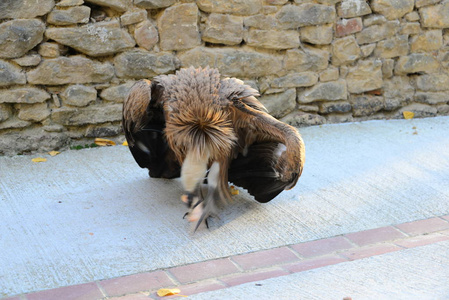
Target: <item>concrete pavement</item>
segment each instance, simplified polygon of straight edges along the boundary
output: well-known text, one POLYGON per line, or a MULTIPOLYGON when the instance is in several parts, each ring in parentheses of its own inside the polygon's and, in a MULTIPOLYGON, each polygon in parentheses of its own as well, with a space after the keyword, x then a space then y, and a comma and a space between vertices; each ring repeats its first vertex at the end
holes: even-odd
MULTIPOLYGON (((54 157, 49 157, 47 162, 33 163, 30 156, 0 157, 0 250, 0 296, 4 297, 153 271, 301 243, 449 214, 449 116, 429 119, 380 121, 311 127, 300 129, 306 144, 306 165, 303 175, 294 189, 285 192, 268 204, 259 204, 243 191, 210 222, 211 230, 201 230, 192 236, 189 225, 182 217, 186 209, 179 200, 181 189, 179 181, 149 179, 147 173, 136 165, 127 149, 122 146, 74 151, 66 151, 54 157)), ((410 257, 426 256, 423 252, 412 249, 398 252, 410 257)), ((299 281, 295 274, 282 277, 287 286, 290 280, 299 281)), ((441 242, 431 251, 443 252, 446 244, 441 242)), ((228 288, 229 292, 238 297, 238 288, 228 288)), ((351 261, 334 266, 350 266, 351 261)), ((337 270, 331 274, 342 274, 337 270)))

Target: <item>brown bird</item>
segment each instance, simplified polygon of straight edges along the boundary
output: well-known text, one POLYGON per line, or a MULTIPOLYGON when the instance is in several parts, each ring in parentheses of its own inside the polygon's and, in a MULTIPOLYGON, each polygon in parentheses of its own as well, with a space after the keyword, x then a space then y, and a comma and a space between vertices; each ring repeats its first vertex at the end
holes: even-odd
POLYGON ((198 221, 195 231, 201 222, 215 211, 216 204, 220 201, 226 203, 231 198, 228 181, 245 189, 259 202, 264 203, 271 200, 284 190, 292 188, 296 183, 302 172, 305 159, 305 148, 302 138, 295 128, 280 121, 268 114, 265 108, 255 97, 259 95, 257 91, 236 78, 221 78, 217 69, 207 68, 190 68, 178 70, 175 75, 163 75, 155 77, 153 81, 140 80, 132 87, 123 107, 123 128, 132 154, 140 167, 149 169, 149 176, 159 178, 174 178, 180 176, 185 193, 181 198, 189 206, 188 221, 198 221), (203 198, 201 192, 204 181, 207 180, 207 194, 203 198))

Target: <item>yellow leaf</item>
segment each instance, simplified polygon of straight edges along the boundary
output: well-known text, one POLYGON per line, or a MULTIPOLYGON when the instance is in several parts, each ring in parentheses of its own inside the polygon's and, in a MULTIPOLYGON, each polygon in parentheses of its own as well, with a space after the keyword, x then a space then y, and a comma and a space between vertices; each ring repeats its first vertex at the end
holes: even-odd
POLYGON ((404 118, 407 119, 412 119, 414 117, 414 113, 409 111, 404 111, 403 114, 404 118))
POLYGON ((232 185, 231 187, 230 185, 230 191, 231 195, 239 195, 239 190, 237 189, 232 185))
POLYGON ((109 146, 116 145, 116 143, 114 141, 102 138, 96 138, 94 142, 96 145, 101 146, 109 146))
POLYGON ((33 158, 32 161, 37 163, 40 162, 46 162, 47 160, 46 158, 38 157, 37 158, 33 158))
POLYGON ((125 141, 121 144, 124 146, 128 146, 128 142, 126 141, 125 141))
POLYGON ((180 293, 180 289, 174 288, 172 289, 162 288, 157 291, 157 295, 161 297, 173 295, 176 295, 180 293))
POLYGON ((47 153, 51 156, 52 156, 52 157, 57 155, 61 153, 57 151, 51 151, 47 153))

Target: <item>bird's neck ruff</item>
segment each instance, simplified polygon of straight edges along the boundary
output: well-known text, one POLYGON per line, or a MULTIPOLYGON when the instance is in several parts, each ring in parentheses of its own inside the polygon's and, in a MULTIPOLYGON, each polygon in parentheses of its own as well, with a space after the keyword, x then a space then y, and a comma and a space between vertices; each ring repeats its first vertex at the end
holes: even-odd
POLYGON ((165 133, 168 141, 171 145, 171 148, 174 149, 179 161, 182 163, 187 151, 199 157, 207 157, 212 161, 218 160, 229 155, 233 146, 237 140, 228 113, 219 106, 215 104, 202 102, 204 103, 190 103, 190 105, 181 105, 177 111, 172 111, 167 119, 165 133))

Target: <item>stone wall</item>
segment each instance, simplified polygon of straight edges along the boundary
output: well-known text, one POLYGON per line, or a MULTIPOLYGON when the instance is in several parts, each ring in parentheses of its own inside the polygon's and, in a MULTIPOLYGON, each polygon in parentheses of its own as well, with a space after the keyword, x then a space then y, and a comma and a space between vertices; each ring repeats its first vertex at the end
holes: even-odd
POLYGON ((210 65, 219 69, 222 74, 241 78, 262 92, 260 98, 273 116, 296 126, 375 119, 402 118, 402 111, 414 111, 416 118, 449 114, 449 0, 293 0, 70 0, 2 0, 0 4, 0 155, 59 149, 92 142, 95 137, 106 137, 122 141, 120 122, 122 101, 135 80, 174 72, 181 67, 210 65))

